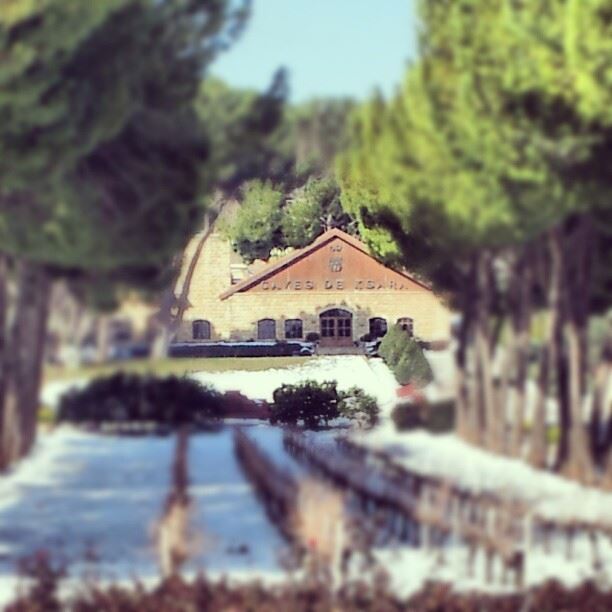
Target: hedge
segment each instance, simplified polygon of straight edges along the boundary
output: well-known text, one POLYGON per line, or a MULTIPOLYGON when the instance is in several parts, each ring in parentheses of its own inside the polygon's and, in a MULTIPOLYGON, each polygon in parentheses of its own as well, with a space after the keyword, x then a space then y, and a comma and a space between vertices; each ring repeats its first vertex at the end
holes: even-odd
POLYGON ((454 430, 455 418, 455 403, 453 399, 429 403, 407 403, 397 405, 393 410, 391 416, 397 430, 402 431, 422 428, 434 433, 450 432, 454 430))
POLYGON ((309 428, 318 428, 321 424, 328 425, 330 421, 339 417, 343 417, 356 421, 359 425, 368 426, 375 424, 379 410, 376 400, 361 389, 354 387, 344 392, 338 392, 336 381, 327 381, 322 383, 312 380, 308 380, 294 385, 285 384, 275 390, 272 401, 270 423, 299 424, 309 428))
POLYGON ((168 425, 190 424, 195 425, 203 425, 222 415, 223 407, 222 396, 216 391, 188 378, 181 378, 172 375, 164 378, 136 374, 118 373, 111 376, 95 379, 84 388, 70 391, 63 396, 60 401, 57 418, 58 422, 85 423, 156 423, 168 425))
POLYGON ((379 347, 379 353, 391 369, 400 384, 412 384, 416 386, 424 386, 433 380, 433 374, 430 366, 418 342, 399 326, 397 325, 388 330, 379 347))

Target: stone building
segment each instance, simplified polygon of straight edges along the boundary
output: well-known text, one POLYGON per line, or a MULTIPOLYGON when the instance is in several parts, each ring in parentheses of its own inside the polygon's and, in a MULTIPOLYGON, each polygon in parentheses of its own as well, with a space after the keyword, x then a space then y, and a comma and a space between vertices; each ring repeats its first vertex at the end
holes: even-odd
POLYGON ((308 246, 279 259, 247 267, 233 250, 227 238, 215 227, 205 235, 201 233, 195 236, 185 253, 185 266, 177 287, 179 293, 188 276, 187 308, 175 339, 178 343, 189 342, 310 339, 317 333, 322 347, 352 347, 363 335, 382 336, 389 325, 399 323, 420 339, 427 341, 447 341, 450 336, 450 312, 438 296, 424 284, 410 275, 387 268, 371 256, 363 243, 338 229, 329 230, 308 246))

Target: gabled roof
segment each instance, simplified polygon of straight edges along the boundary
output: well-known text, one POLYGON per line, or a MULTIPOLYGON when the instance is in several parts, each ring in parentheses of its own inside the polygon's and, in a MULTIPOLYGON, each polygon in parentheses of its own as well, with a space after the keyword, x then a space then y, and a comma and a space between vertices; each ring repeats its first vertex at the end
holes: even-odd
MULTIPOLYGON (((328 230, 309 245, 290 254, 264 267, 261 271, 254 275, 245 279, 224 292, 219 296, 222 301, 236 293, 244 291, 284 269, 303 259, 312 253, 325 245, 335 239, 339 239, 373 259, 364 243, 356 238, 337 228, 328 230)), ((403 272, 396 272, 415 283, 426 289, 431 290, 425 284, 403 272)))

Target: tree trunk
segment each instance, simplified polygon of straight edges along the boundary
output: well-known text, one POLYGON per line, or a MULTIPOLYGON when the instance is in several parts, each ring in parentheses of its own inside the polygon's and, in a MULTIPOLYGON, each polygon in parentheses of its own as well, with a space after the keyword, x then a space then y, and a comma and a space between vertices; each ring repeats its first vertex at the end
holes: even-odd
MULTIPOLYGON (((564 242, 563 228, 557 227, 549 233, 548 247, 551 260, 551 279, 549 304, 552 310, 549 331, 549 359, 550 369, 555 372, 556 391, 555 396, 557 402, 559 435, 555 464, 557 471, 567 460, 569 449, 569 433, 571 425, 566 351, 563 331, 568 314, 566 296, 568 275, 566 270, 567 262, 563 251, 568 247, 564 242)), ((545 403, 546 397, 539 400, 545 403)))
POLYGON ((457 349, 455 355, 456 377, 456 429, 459 436, 468 441, 474 442, 474 434, 471 419, 475 406, 470 405, 469 381, 467 366, 467 352, 473 324, 472 293, 472 285, 469 281, 463 291, 462 308, 462 317, 457 338, 457 349))
POLYGON ((596 463, 602 467, 612 444, 612 337, 604 342, 600 362, 596 365, 593 377, 593 400, 591 420, 591 452, 596 463))
POLYGON ((172 470, 172 479, 170 492, 167 498, 162 518, 158 526, 157 543, 161 572, 164 578, 177 575, 182 565, 188 558, 193 547, 190 541, 189 532, 189 516, 191 500, 188 491, 189 482, 188 475, 188 453, 189 431, 187 425, 180 425, 176 435, 176 444, 172 470))
POLYGON ((565 460, 560 466, 568 476, 586 482, 591 482, 595 479, 594 467, 589 450, 588 438, 583 415, 586 393, 586 373, 588 368, 586 331, 588 322, 588 313, 590 289, 590 257, 591 245, 589 220, 583 217, 574 222, 571 235, 570 250, 566 247, 562 252, 567 262, 563 265, 564 275, 564 306, 567 316, 564 325, 564 338, 566 345, 568 387, 567 391, 568 407, 568 432, 567 436, 568 450, 565 460))
POLYGON ((48 314, 50 281, 46 270, 38 264, 27 262, 20 262, 17 271, 17 299, 9 336, 11 342, 6 352, 2 436, 1 445, 5 464, 9 464, 27 454, 35 443, 39 393, 42 373, 48 314))
POLYGON ((155 333, 151 346, 151 359, 162 359, 168 356, 169 348, 173 335, 170 324, 160 324, 155 333))
MULTIPOLYGON (((528 461, 535 467, 544 469, 547 465, 548 459, 547 425, 546 420, 546 405, 550 384, 551 362, 551 356, 552 352, 551 347, 552 342, 550 341, 542 347, 539 364, 539 370, 537 384, 537 394, 534 405, 532 429, 530 437, 528 461)), ((551 312, 550 317, 555 316, 551 312)))
POLYGON ((461 438, 468 440, 470 439, 470 435, 468 419, 469 408, 468 403, 468 396, 467 381, 465 365, 465 347, 460 339, 455 360, 456 368, 456 431, 461 438))
POLYGON ((8 457, 5 457, 5 451, 3 442, 4 438, 5 417, 4 414, 4 394, 6 378, 6 359, 8 351, 7 332, 7 321, 8 299, 7 291, 8 279, 8 263, 5 257, 0 255, 0 473, 8 464, 8 457))
POLYGON ((497 413, 493 380, 491 346, 489 327, 490 309, 490 288, 489 284, 491 280, 490 270, 491 260, 489 254, 483 254, 478 257, 477 280, 478 286, 476 299, 475 334, 475 351, 478 397, 479 406, 478 441, 487 448, 499 452, 501 448, 499 414, 497 413))
POLYGON ((513 456, 520 456, 523 448, 523 433, 525 417, 526 387, 527 379, 530 323, 530 302, 531 278, 526 260, 522 258, 516 269, 518 299, 512 317, 515 340, 514 346, 515 352, 514 365, 515 363, 513 392, 514 415, 510 446, 510 451, 513 456))
POLYGON ((561 252, 562 247, 559 233, 557 229, 550 231, 547 241, 548 251, 550 261, 550 270, 548 276, 548 291, 547 300, 549 312, 546 340, 540 354, 539 369, 537 384, 537 394, 534 405, 533 420, 529 453, 529 462, 536 467, 545 468, 548 463, 548 451, 546 413, 546 404, 549 396, 553 369, 558 363, 558 353, 561 349, 561 337, 563 309, 562 304, 562 286, 563 282, 561 252))
POLYGON ((566 352, 563 342, 563 325, 560 323, 561 331, 555 341, 555 357, 556 385, 556 398, 558 406, 558 416, 559 438, 557 449, 557 455, 555 461, 555 469, 558 470, 566 463, 569 455, 569 437, 571 426, 571 421, 569 391, 569 387, 566 352))
POLYGON ((584 482, 592 482, 594 475, 590 454, 587 434, 583 417, 584 391, 582 384, 582 344, 580 340, 580 331, 574 321, 570 320, 566 325, 565 331, 568 347, 569 369, 569 395, 570 415, 569 450, 567 461, 564 467, 564 472, 569 476, 584 482))
POLYGON ((96 329, 96 357, 95 359, 97 363, 104 363, 108 361, 110 357, 111 341, 110 335, 111 331, 110 326, 110 315, 104 314, 100 314, 97 316, 96 329))

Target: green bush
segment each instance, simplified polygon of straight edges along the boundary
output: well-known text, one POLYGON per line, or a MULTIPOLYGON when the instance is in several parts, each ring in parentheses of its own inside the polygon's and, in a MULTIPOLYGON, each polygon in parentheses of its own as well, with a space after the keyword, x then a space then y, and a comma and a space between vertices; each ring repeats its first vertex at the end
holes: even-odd
POLYGON ((330 420, 339 417, 339 398, 336 382, 329 381, 321 383, 312 380, 308 380, 295 385, 285 384, 275 390, 273 394, 273 403, 271 407, 271 415, 270 419, 273 424, 278 422, 289 424, 295 424, 302 423, 307 427, 313 428, 319 426, 322 420, 326 425, 330 420))
POLYGON ((407 344, 411 339, 407 332, 399 326, 395 325, 389 329, 387 333, 382 340, 379 349, 379 353, 387 363, 390 365, 398 363, 405 350, 407 344))
POLYGON ((308 380, 294 385, 286 384, 274 391, 270 419, 271 423, 296 424, 301 424, 309 428, 316 428, 322 424, 328 425, 331 420, 340 417, 345 417, 356 421, 361 425, 372 425, 376 422, 379 409, 375 399, 367 394, 361 389, 354 387, 345 392, 338 392, 336 381, 328 381, 321 383, 312 380, 308 380))
POLYGON ((381 342, 379 353, 392 370, 399 384, 406 384, 410 383, 416 386, 424 386, 433 380, 433 374, 430 366, 418 342, 408 335, 406 331, 396 325, 389 330, 381 342))
POLYGON ((351 387, 347 392, 342 392, 339 407, 340 415, 350 419, 356 421, 359 426, 364 427, 375 425, 378 419, 379 407, 374 397, 367 394, 361 389, 357 387, 351 387))
POLYGON ((118 373, 111 376, 95 379, 84 388, 70 391, 61 398, 57 416, 59 422, 86 423, 123 423, 150 422, 171 425, 188 424, 203 425, 222 414, 223 407, 221 394, 191 379, 174 376, 160 378, 135 374, 118 373))
POLYGON ((444 401, 428 403, 427 402, 415 403, 408 403, 397 405, 394 409, 391 416, 397 430, 403 431, 421 428, 434 433, 450 432, 454 430, 455 416, 455 405, 454 400, 444 400, 444 401))

